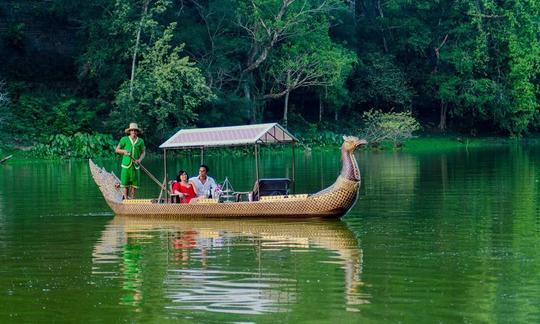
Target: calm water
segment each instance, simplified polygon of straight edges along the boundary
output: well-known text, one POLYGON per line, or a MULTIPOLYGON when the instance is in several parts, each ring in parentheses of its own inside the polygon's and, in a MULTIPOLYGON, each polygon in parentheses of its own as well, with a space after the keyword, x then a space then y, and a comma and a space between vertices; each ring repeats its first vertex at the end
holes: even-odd
MULTIPOLYGON (((112 215, 91 178, 86 162, 11 161, 0 168, 0 322, 76 322, 102 320, 120 322, 369 322, 540 322, 540 212, 539 207, 540 147, 523 145, 470 150, 416 154, 396 153, 357 153, 363 180, 358 203, 342 221, 220 221, 124 218, 112 215)), ((314 192, 332 183, 339 170, 339 155, 335 152, 314 152, 297 154, 297 192, 314 192)), ((253 183, 253 160, 245 157, 208 157, 211 173, 221 182, 227 175, 236 190, 247 190, 253 183)), ((264 153, 261 170, 264 177, 290 175, 290 157, 280 153, 264 153)), ((180 168, 196 171, 198 157, 169 160, 171 173, 180 168)), ((144 175, 140 197, 157 195, 160 189, 144 175)), ((161 178, 161 160, 146 161, 146 166, 161 178)), ((109 169, 119 170, 118 161, 98 161, 109 169)))

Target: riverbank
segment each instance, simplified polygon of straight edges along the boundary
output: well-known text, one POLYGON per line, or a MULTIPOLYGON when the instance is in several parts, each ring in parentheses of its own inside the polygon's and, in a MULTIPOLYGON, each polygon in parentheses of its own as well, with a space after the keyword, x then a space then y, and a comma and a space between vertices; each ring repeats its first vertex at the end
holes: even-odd
MULTIPOLYGON (((408 140, 401 147, 395 148, 391 142, 383 142, 378 147, 367 146, 363 150, 380 151, 388 151, 412 153, 424 153, 457 150, 462 149, 474 149, 484 147, 502 146, 526 143, 535 145, 540 143, 540 137, 522 138, 518 139, 501 137, 479 137, 443 136, 430 136, 424 135, 408 140)), ((21 159, 34 159, 38 158, 51 160, 60 159, 85 159, 90 157, 79 157, 56 155, 41 156, 36 150, 36 147, 12 147, 3 145, 0 149, 0 159, 13 154, 13 158, 5 162, 8 163, 21 159)), ((228 155, 236 157, 246 156, 252 154, 253 150, 248 147, 240 147, 236 148, 220 148, 208 150, 204 153, 209 156, 216 155, 228 155)), ((316 150, 330 150, 338 147, 341 143, 334 141, 329 141, 328 143, 306 144, 311 142, 301 140, 300 144, 296 147, 297 152, 316 150)), ((276 145, 262 148, 263 152, 267 150, 276 151, 291 151, 290 145, 276 145)), ((149 150, 147 153, 147 159, 156 158, 162 158, 161 151, 149 150)), ((199 155, 199 150, 175 151, 178 156, 188 155, 199 155)), ((98 156, 104 158, 115 158, 114 147, 111 147, 110 154, 103 152, 98 156)))

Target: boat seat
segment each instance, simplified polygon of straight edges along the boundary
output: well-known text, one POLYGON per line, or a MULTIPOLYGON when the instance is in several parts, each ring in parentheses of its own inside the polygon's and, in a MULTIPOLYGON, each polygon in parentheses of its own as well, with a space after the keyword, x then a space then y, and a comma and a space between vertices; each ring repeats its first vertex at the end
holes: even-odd
POLYGON ((256 201, 260 199, 260 197, 267 196, 284 196, 289 194, 290 179, 286 178, 266 178, 264 179, 260 179, 255 183, 253 191, 253 201, 256 201))

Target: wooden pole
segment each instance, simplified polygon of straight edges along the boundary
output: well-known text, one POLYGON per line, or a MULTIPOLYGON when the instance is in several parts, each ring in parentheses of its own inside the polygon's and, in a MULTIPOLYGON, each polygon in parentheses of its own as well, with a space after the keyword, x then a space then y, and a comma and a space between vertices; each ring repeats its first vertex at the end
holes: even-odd
POLYGON ((204 164, 204 147, 201 147, 201 153, 200 164, 204 164))
POLYGON ((258 148, 258 144, 255 144, 254 149, 255 158, 256 168, 256 182, 258 185, 259 177, 259 157, 258 148))
POLYGON ((292 145, 292 189, 294 195, 295 193, 295 143, 293 140, 292 145))
MULTIPOLYGON (((167 171, 167 151, 168 150, 164 149, 163 156, 164 162, 163 160, 164 166, 164 183, 166 187, 167 185, 167 178, 168 180, 167 171)), ((169 197, 168 196, 168 192, 170 189, 171 188, 167 188, 167 189, 165 192, 165 200, 166 202, 169 197)))
MULTIPOLYGON (((166 191, 167 190, 165 185, 163 184, 154 176, 140 163, 138 163, 139 166, 154 182, 164 190, 166 191)), ((129 156, 134 162, 135 160, 130 154, 129 156)))

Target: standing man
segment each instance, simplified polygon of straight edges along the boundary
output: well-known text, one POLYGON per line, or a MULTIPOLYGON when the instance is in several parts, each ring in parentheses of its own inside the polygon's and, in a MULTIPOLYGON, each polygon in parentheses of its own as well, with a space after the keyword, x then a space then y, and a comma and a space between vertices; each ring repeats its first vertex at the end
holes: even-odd
POLYGON ((216 183, 214 179, 207 175, 209 169, 207 165, 201 164, 199 168, 199 176, 190 178, 189 181, 194 183, 196 187, 198 197, 206 198, 210 198, 214 195, 214 191, 216 187, 216 183))
POLYGON ((145 155, 145 146, 144 141, 140 138, 138 136, 142 131, 136 123, 130 123, 128 128, 125 129, 125 133, 129 135, 122 137, 118 145, 115 150, 116 153, 123 155, 121 167, 122 167, 121 174, 121 185, 123 192, 124 199, 135 199, 136 190, 139 188, 140 178, 140 163, 143 159, 145 155), (128 188, 131 188, 129 197, 128 194, 128 188))

